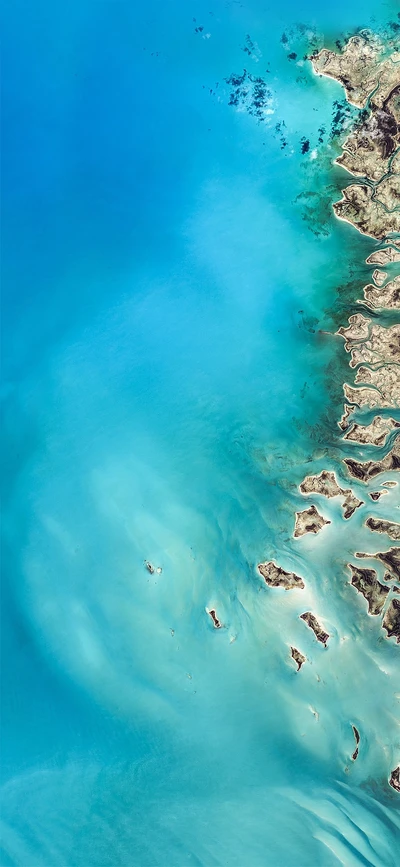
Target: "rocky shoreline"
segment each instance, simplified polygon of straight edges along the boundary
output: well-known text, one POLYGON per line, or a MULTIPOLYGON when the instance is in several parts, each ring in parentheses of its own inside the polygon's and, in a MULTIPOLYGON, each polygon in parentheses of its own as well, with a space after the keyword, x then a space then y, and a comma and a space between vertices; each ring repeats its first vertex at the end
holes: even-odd
MULTIPOLYGON (((367 307, 382 312, 400 309, 400 275, 391 276, 390 270, 400 259, 400 190, 400 52, 371 32, 364 31, 348 40, 341 52, 323 49, 310 58, 315 74, 333 77, 345 87, 347 101, 362 110, 354 128, 343 144, 342 153, 335 162, 359 180, 342 189, 342 199, 332 205, 336 216, 348 222, 363 234, 383 242, 385 246, 372 252, 365 261, 368 266, 375 266, 371 281, 363 289, 363 298, 358 302, 367 307)), ((360 313, 349 315, 348 326, 339 328, 337 334, 345 340, 344 349, 350 355, 349 368, 355 370, 354 383, 343 383, 345 401, 343 414, 338 423, 345 442, 372 447, 386 447, 389 440, 393 443, 385 455, 377 460, 354 460, 351 456, 342 458, 348 476, 364 484, 386 472, 398 472, 400 468, 400 420, 382 413, 388 409, 392 413, 400 408, 400 324, 385 325, 360 313), (373 411, 374 417, 367 425, 353 419, 356 414, 373 411)), ((369 614, 382 614, 382 626, 388 637, 394 637, 400 642, 400 603, 391 598, 391 588, 379 581, 375 570, 358 568, 348 563, 352 572, 351 585, 367 599, 369 614)), ((379 516, 368 516, 364 525, 372 532, 377 532, 394 541, 400 541, 400 526, 393 521, 381 520, 379 516)), ((397 549, 372 555, 390 569, 383 580, 394 570, 398 576, 397 549)), ((378 502, 383 492, 369 492, 373 502, 378 502)), ((357 552, 356 557, 372 556, 357 552)), ((304 493, 304 481, 299 489, 304 493)))
MULTIPOLYGON (((349 355, 349 369, 354 372, 353 381, 343 383, 344 403, 342 418, 338 420, 344 452, 342 463, 345 474, 358 485, 369 485, 371 480, 400 470, 400 323, 379 322, 378 316, 400 310, 400 274, 393 273, 400 262, 400 50, 365 30, 347 41, 341 51, 323 49, 310 57, 315 75, 332 77, 343 85, 348 102, 360 109, 359 117, 335 162, 353 176, 354 181, 342 189, 342 198, 332 205, 335 215, 375 241, 381 242, 381 246, 369 254, 365 263, 373 269, 370 280, 362 289, 363 298, 357 300, 374 318, 361 312, 349 316, 347 325, 338 329, 337 336, 344 340, 344 349, 349 355), (367 450, 366 459, 355 459, 352 449, 367 450), (383 450, 377 459, 370 453, 375 449, 383 450)), ((386 570, 382 578, 374 568, 346 564, 351 573, 350 584, 367 601, 366 614, 380 619, 380 627, 386 639, 400 643, 400 600, 394 596, 400 589, 392 582, 400 577, 400 546, 373 553, 355 552, 354 557, 377 560, 386 570)), ((306 476, 299 486, 300 493, 308 498, 341 498, 345 519, 351 519, 357 509, 365 505, 350 486, 342 487, 331 469, 324 469, 319 474, 306 476)), ((319 513, 315 504, 311 503, 306 509, 296 512, 294 539, 309 533, 317 534, 331 522, 319 513)), ((282 586, 289 589, 306 585, 295 573, 286 572, 274 562, 258 565, 258 571, 270 587, 282 586)), ((400 524, 369 514, 363 527, 393 544, 400 541, 400 524)), ((313 631, 316 639, 326 647, 329 637, 312 611, 299 615, 313 631)), ((378 483, 385 490, 367 491, 373 503, 378 503, 383 494, 398 483, 390 476, 378 483)), ((387 781, 395 791, 400 792, 399 778, 400 768, 395 768, 387 781)), ((300 670, 306 659, 296 648, 291 647, 291 655, 300 670)), ((356 743, 353 760, 358 757, 359 731, 353 726, 356 743)))

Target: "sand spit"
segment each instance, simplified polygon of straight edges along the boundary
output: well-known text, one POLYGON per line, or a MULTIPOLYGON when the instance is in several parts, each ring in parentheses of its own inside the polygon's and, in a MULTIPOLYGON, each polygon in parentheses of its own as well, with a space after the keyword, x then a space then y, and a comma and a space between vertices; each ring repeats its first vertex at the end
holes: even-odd
POLYGON ((331 77, 340 82, 344 87, 347 101, 356 107, 363 108, 373 92, 373 105, 381 109, 398 84, 398 71, 392 57, 387 57, 386 45, 374 34, 365 31, 361 34, 350 38, 341 53, 323 49, 311 58, 312 63, 315 73, 331 77))
MULTIPOLYGON (((400 233, 400 214, 394 210, 388 213, 387 208, 379 200, 374 198, 374 190, 368 185, 354 184, 342 189, 342 199, 333 206, 334 212, 338 218, 347 222, 354 226, 363 234, 382 241, 388 233, 400 233)), ((400 192, 400 185, 396 177, 396 189, 400 192)), ((375 191, 379 195, 379 184, 375 191)))

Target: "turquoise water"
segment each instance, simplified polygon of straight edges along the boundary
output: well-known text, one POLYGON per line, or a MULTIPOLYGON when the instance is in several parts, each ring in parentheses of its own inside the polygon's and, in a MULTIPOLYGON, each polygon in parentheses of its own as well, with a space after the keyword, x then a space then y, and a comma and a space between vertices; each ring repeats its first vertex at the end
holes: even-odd
MULTIPOLYGON (((73 2, 63 7, 43 2, 9 4, 4 15, 3 104, 3 360, 4 464, 2 862, 3 867, 93 867, 107 865, 322 867, 329 864, 395 866, 399 826, 396 798, 386 779, 398 760, 398 654, 349 585, 345 565, 355 548, 369 550, 371 534, 361 525, 371 510, 367 505, 346 525, 338 502, 320 505, 333 524, 316 538, 292 539, 294 512, 304 502, 296 487, 307 472, 340 468, 341 447, 337 425, 348 368, 341 341, 329 335, 352 312, 368 271, 363 261, 375 245, 332 217, 331 207, 346 173, 330 169, 336 150, 327 142, 340 86, 314 76, 301 58, 313 31, 327 44, 355 26, 382 25, 397 14, 395 3, 341 2, 327 9, 310 1, 275 8, 262 2, 149 2, 142 8, 128 2, 73 2), (307 591, 270 593, 257 578, 256 563, 274 557, 306 578, 307 591), (245 70, 267 82, 261 122, 255 114, 251 90, 233 106, 231 78, 245 70), (297 616, 309 607, 321 616, 332 637, 325 651, 297 616), (292 643, 310 660, 297 676, 290 654, 292 643), (352 722, 361 730, 360 757, 354 765, 352 722), (215 631, 205 609, 214 607, 225 628, 215 631), (143 561, 163 568, 150 576, 143 561)), ((397 494, 392 489, 381 506, 392 516, 397 494)))

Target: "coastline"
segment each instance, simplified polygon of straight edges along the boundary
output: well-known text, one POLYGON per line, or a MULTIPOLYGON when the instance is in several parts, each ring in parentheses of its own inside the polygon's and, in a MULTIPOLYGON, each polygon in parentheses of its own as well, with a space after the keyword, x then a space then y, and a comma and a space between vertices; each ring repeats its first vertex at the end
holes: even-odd
MULTIPOLYGON (((379 314, 400 310, 400 275, 392 271, 400 260, 400 53, 396 50, 395 39, 384 42, 372 32, 363 31, 350 39, 336 52, 324 48, 309 57, 315 75, 331 77, 344 86, 347 102, 361 110, 360 114, 333 164, 346 170, 354 180, 342 189, 342 198, 331 206, 336 217, 375 242, 381 242, 381 247, 370 252, 364 262, 373 269, 371 281, 362 288, 363 297, 355 301, 374 314, 374 319, 361 312, 349 314, 347 326, 341 326, 335 335, 344 339, 344 351, 350 355, 349 368, 355 372, 353 383, 343 382, 344 403, 342 418, 337 420, 342 448, 350 449, 348 456, 343 455, 341 463, 352 484, 366 484, 386 472, 400 472, 400 423, 393 415, 400 406, 400 323, 387 325, 379 322, 379 314), (358 445, 368 449, 383 448, 385 453, 378 459, 353 460, 350 450, 358 445)), ((375 558, 385 570, 383 576, 374 569, 359 567, 347 562, 352 578, 345 579, 367 602, 366 615, 380 620, 380 630, 388 640, 400 645, 400 601, 393 595, 399 592, 393 582, 398 576, 396 549, 369 554, 357 551, 357 530, 354 540, 354 558, 375 558)), ((350 519, 357 509, 366 505, 350 487, 342 487, 330 467, 305 477, 299 486, 299 492, 308 498, 309 508, 296 512, 294 538, 308 534, 316 534, 332 521, 320 515, 311 499, 343 497, 344 518, 350 519)), ((389 542, 400 541, 400 524, 376 514, 367 514, 362 525, 364 529, 376 533, 389 542)), ((300 616, 313 628, 318 641, 321 628, 312 611, 300 616)), ((400 766, 388 769, 387 783, 399 792, 394 782, 400 773, 400 766)), ((375 506, 386 491, 366 491, 375 506)), ((386 489, 397 483, 391 479, 385 479, 379 484, 386 489)), ((358 757, 358 742, 353 758, 358 757)), ((291 646, 292 658, 298 662, 291 646)), ((325 647, 328 635, 323 633, 325 647)))

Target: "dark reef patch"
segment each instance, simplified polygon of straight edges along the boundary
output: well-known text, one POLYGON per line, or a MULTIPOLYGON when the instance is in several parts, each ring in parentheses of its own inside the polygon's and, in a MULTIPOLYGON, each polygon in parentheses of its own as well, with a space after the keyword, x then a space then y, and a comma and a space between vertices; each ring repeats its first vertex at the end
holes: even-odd
POLYGON ((242 108, 250 115, 255 117, 259 123, 265 121, 269 115, 267 113, 270 109, 272 98, 272 92, 267 85, 267 81, 260 76, 256 76, 244 69, 242 73, 233 73, 224 79, 229 89, 229 98, 228 105, 242 108))

